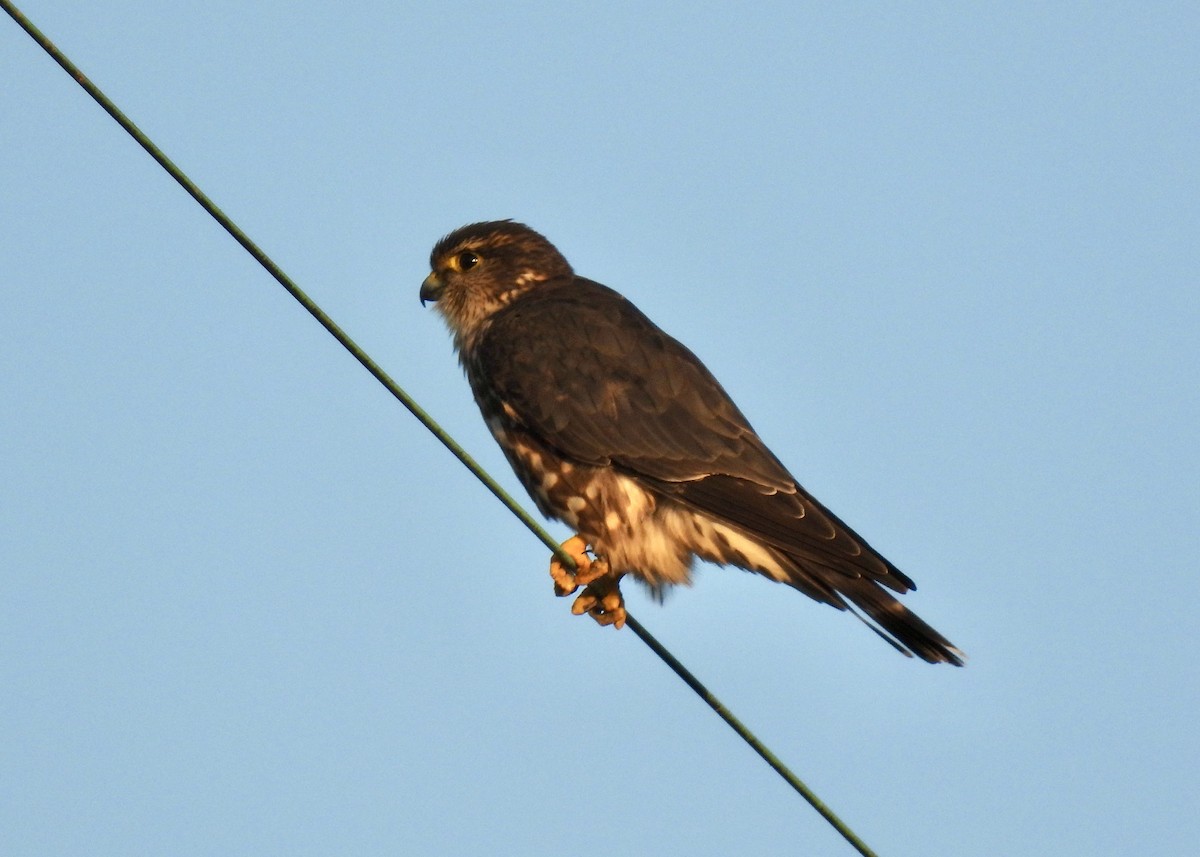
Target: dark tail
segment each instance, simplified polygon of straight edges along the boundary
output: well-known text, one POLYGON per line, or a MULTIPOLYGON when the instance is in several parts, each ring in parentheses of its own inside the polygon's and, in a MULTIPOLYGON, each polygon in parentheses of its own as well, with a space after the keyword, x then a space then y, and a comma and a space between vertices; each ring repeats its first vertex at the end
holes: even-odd
POLYGON ((839 592, 866 614, 865 622, 891 644, 907 655, 914 655, 930 663, 946 663, 963 667, 965 655, 942 635, 905 606, 889 592, 870 579, 861 578, 849 585, 838 585, 839 592))

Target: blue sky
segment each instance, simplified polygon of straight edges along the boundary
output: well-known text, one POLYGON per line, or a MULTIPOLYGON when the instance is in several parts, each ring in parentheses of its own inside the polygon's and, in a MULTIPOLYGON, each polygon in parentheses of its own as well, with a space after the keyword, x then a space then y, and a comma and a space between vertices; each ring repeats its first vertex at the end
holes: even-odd
MULTIPOLYGON (((851 619, 759 578, 709 567, 661 608, 631 589, 629 608, 882 855, 1186 854, 1200 833, 1194 798, 1200 682, 1195 665, 1200 303, 1200 13, 1193 4, 760 4, 752 8, 708 4, 96 3, 26 0, 22 9, 505 485, 520 490, 480 421, 439 320, 416 299, 433 241, 464 222, 514 216, 547 234, 583 274, 614 286, 701 355, 798 479, 919 583, 908 603, 971 655, 963 671, 903 660, 851 619)), ((6 854, 850 854, 850 849, 630 634, 598 629, 552 596, 544 550, 11 22, 0 20, 0 251, 4 288, 0 341, 0 850, 6 854)))

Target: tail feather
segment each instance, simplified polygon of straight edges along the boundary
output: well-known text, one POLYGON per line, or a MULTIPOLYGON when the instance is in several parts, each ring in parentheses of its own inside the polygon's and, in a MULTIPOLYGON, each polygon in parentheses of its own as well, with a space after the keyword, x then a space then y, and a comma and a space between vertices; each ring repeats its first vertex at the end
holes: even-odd
MULTIPOLYGON (((787 583, 812 598, 831 605, 840 610, 847 610, 888 643, 906 656, 916 656, 929 663, 947 663, 957 666, 964 666, 965 655, 936 630, 900 602, 885 585, 894 585, 902 576, 894 573, 886 581, 867 575, 860 569, 839 567, 815 558, 776 553, 776 557, 787 572, 787 583)), ((899 589, 901 594, 916 588, 907 578, 902 578, 909 586, 899 589)))
POLYGON ((889 592, 870 580, 864 578, 849 586, 840 586, 841 593, 870 618, 869 625, 888 641, 930 663, 947 663, 957 666, 964 666, 965 655, 936 630, 906 607, 889 592))

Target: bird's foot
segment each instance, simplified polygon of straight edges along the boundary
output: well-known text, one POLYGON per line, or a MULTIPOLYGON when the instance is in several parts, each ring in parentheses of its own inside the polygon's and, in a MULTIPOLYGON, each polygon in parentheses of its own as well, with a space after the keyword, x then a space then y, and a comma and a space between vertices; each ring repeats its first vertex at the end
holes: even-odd
POLYGON ((561 547, 576 562, 576 570, 570 570, 554 555, 550 561, 550 574, 554 582, 555 594, 561 597, 574 593, 581 586, 586 587, 573 603, 572 612, 576 615, 589 614, 602 626, 614 625, 619 629, 625 624, 626 616, 623 598, 619 589, 620 576, 612 577, 606 559, 588 556, 586 539, 577 535, 563 543, 561 547))
POLYGON ((573 571, 565 566, 556 555, 552 555, 550 566, 550 575, 554 582, 555 594, 560 597, 571 594, 577 590, 580 585, 585 586, 608 573, 607 563, 602 560, 590 557, 587 552, 587 541, 581 536, 577 535, 562 543, 561 548, 575 561, 576 567, 573 571))
POLYGON ((626 613, 623 597, 619 589, 620 577, 604 576, 585 587, 584 591, 577 597, 572 606, 572 613, 576 615, 589 614, 601 626, 614 625, 618 630, 623 627, 626 621, 626 613))

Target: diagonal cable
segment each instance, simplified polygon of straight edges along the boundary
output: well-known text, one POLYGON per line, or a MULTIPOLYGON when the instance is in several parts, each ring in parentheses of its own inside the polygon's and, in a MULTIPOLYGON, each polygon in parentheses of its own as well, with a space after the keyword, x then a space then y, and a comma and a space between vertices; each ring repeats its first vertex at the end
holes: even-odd
MULTIPOLYGON (((574 561, 539 523, 404 390, 176 165, 61 51, 8 0, 0 0, 0 7, 96 101, 135 141, 287 291, 535 535, 569 568, 575 568, 574 561)), ((627 623, 634 633, 761 757, 864 857, 878 857, 837 815, 728 709, 673 655, 631 615, 627 615, 627 623)))

